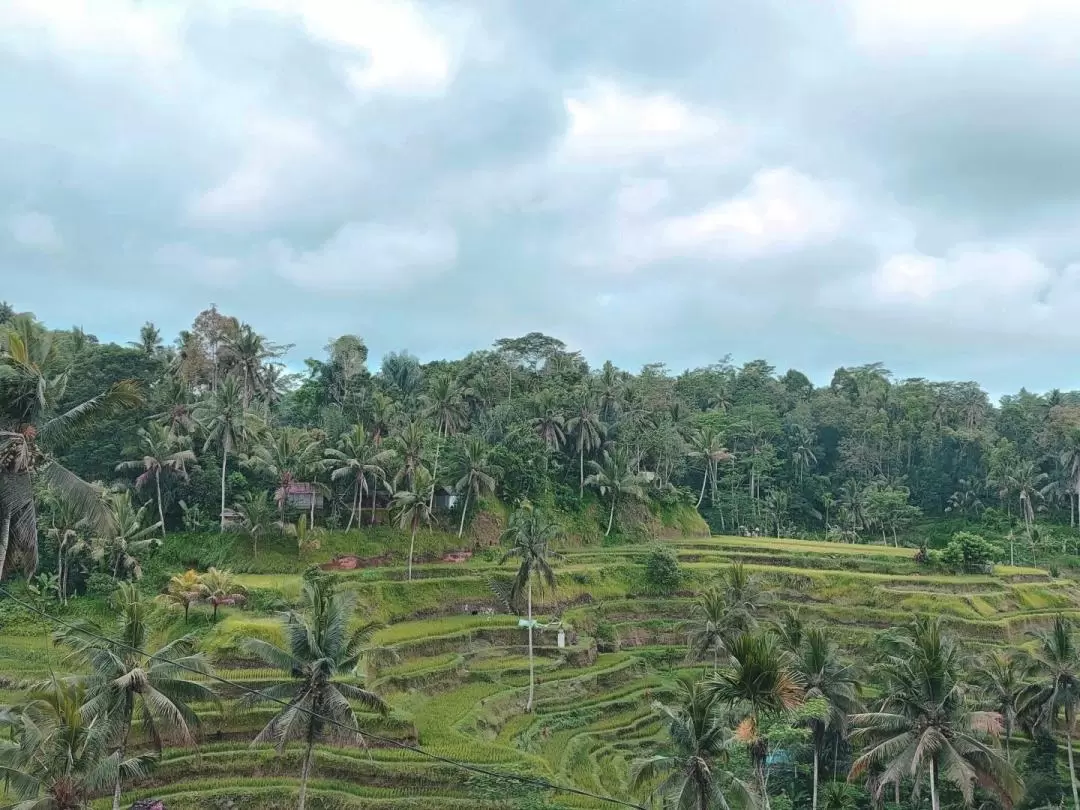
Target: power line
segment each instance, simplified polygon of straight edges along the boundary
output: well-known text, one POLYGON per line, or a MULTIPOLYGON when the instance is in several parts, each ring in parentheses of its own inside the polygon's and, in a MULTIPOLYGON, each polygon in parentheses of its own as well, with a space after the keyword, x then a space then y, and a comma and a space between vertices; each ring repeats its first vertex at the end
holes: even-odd
MULTIPOLYGON (((267 701, 297 710, 310 717, 355 733, 359 731, 344 723, 239 683, 212 673, 207 673, 157 654, 151 653, 120 641, 68 622, 16 597, 5 588, 0 587, 0 593, 22 607, 60 626, 152 659, 167 663, 178 668, 215 681, 267 701)), ((372 739, 472 773, 556 792, 576 795, 636 810, 647 810, 643 806, 616 798, 595 793, 582 789, 554 783, 547 780, 498 772, 430 752, 420 747, 372 733, 362 732, 360 736, 372 739)))

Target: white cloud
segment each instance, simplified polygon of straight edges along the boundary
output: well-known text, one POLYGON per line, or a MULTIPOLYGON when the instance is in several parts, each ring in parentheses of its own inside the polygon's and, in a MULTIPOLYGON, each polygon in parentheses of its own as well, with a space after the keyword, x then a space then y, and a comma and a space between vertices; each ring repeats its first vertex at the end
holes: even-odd
POLYGON ((8 222, 8 227, 11 237, 20 245, 25 248, 47 252, 57 251, 63 247, 63 241, 52 219, 48 216, 39 212, 30 211, 17 214, 11 217, 8 222))
POLYGON ((244 262, 235 257, 209 255, 186 243, 175 243, 162 246, 155 252, 154 263, 165 273, 195 280, 209 286, 228 288, 235 287, 248 276, 247 269, 244 262))
POLYGON ((384 292, 407 288, 421 281, 433 279, 452 266, 457 258, 457 236, 452 229, 443 225, 421 227, 372 222, 350 222, 342 227, 320 247, 312 251, 297 252, 278 242, 272 250, 276 272, 298 286, 319 291, 342 291, 384 292))
POLYGON ((574 161, 598 161, 606 163, 659 155, 666 160, 677 160, 679 150, 708 143, 714 160, 729 158, 738 151, 740 138, 733 126, 713 115, 691 107, 676 96, 669 94, 636 95, 613 82, 594 80, 581 89, 564 97, 568 126, 559 151, 560 157, 574 161))

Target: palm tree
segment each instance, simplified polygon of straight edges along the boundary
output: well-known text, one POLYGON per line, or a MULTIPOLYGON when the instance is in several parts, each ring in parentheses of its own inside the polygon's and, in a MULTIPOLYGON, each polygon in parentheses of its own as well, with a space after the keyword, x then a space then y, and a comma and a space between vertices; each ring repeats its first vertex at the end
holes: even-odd
POLYGON ((90 523, 82 512, 68 498, 52 495, 51 525, 47 533, 51 540, 56 544, 57 552, 56 566, 60 601, 65 605, 68 600, 67 592, 69 575, 68 567, 72 550, 82 539, 91 528, 90 523))
POLYGON ((561 536, 558 526, 543 513, 532 508, 518 509, 512 516, 501 539, 510 543, 510 547, 502 557, 502 564, 511 559, 519 559, 519 565, 510 592, 511 604, 520 604, 523 592, 526 599, 530 681, 526 712, 532 712, 535 694, 535 683, 532 605, 533 581, 538 579, 540 587, 555 588, 555 574, 550 562, 558 556, 549 546, 561 536))
POLYGON ((688 651, 690 660, 701 660, 711 655, 714 672, 718 671, 720 660, 727 660, 727 643, 733 632, 728 620, 728 605, 723 592, 716 588, 710 588, 698 596, 691 610, 691 617, 688 623, 688 651))
POLYGON ((231 570, 221 570, 211 566, 206 572, 198 578, 205 592, 205 597, 212 607, 212 619, 216 624, 219 606, 231 606, 243 602, 246 597, 246 589, 236 579, 231 570))
POLYGON ((973 680, 980 689, 991 709, 1002 716, 1004 744, 1006 758, 1011 762, 1010 739, 1021 709, 1025 707, 1026 698, 1032 694, 1031 673, 1031 662, 1016 655, 995 651, 977 663, 973 673, 973 680))
POLYGON ((363 494, 369 489, 368 482, 369 475, 371 480, 371 518, 374 525, 375 513, 375 496, 379 478, 385 480, 387 476, 385 466, 393 456, 389 450, 380 450, 361 424, 357 424, 351 431, 342 436, 337 448, 326 448, 325 453, 331 469, 331 480, 352 479, 354 494, 352 508, 345 532, 350 531, 354 518, 359 526, 362 521, 357 516, 358 507, 362 518, 363 494))
POLYGON ((471 436, 466 439, 455 461, 455 474, 457 480, 454 486, 456 491, 465 493, 459 527, 458 538, 462 536, 470 498, 472 496, 478 499, 484 494, 493 494, 496 487, 496 476, 501 475, 501 470, 490 462, 491 447, 480 437, 471 436))
POLYGON ((63 395, 72 370, 63 357, 53 336, 26 316, 17 316, 0 327, 0 581, 11 567, 9 549, 18 549, 28 576, 37 566, 37 512, 33 492, 33 481, 39 480, 73 503, 77 509, 96 523, 105 519, 96 489, 56 461, 51 449, 78 435, 95 422, 120 408, 134 408, 143 402, 137 384, 127 381, 116 383, 108 391, 60 412, 55 410, 63 395))
POLYGON ((151 357, 157 354, 162 348, 161 335, 160 331, 153 322, 147 321, 140 329, 139 341, 130 341, 128 345, 138 349, 147 357, 151 357))
MULTIPOLYGON (((234 506, 241 518, 243 531, 252 539, 254 557, 257 558, 259 538, 267 535, 275 524, 273 510, 266 491, 244 492, 234 506)), ((279 522, 277 526, 279 531, 284 528, 279 522)))
POLYGON ((1067 444, 1060 454, 1059 461, 1068 483, 1068 493, 1070 501, 1070 526, 1076 524, 1076 519, 1080 514, 1080 430, 1073 430, 1067 438, 1067 444))
POLYGON ((226 481, 227 464, 229 453, 240 451, 259 434, 259 425, 255 416, 245 408, 240 385, 235 377, 227 376, 210 397, 198 404, 195 409, 195 417, 206 435, 204 452, 214 445, 220 450, 222 460, 221 473, 220 528, 225 531, 226 481))
POLYGON ((301 613, 291 611, 283 617, 282 627, 286 641, 284 648, 259 639, 248 639, 246 648, 270 666, 286 674, 289 679, 245 696, 244 702, 251 703, 279 700, 288 702, 259 733, 252 744, 275 742, 280 753, 290 741, 302 741, 305 746, 300 782, 298 809, 304 810, 308 781, 314 762, 314 746, 323 739, 354 744, 363 740, 358 720, 350 702, 356 702, 382 713, 387 712, 387 706, 376 694, 344 680, 353 676, 377 625, 367 624, 350 630, 355 604, 348 594, 335 592, 329 580, 315 579, 304 582, 301 613))
POLYGON ((124 491, 117 493, 108 493, 103 498, 104 510, 108 517, 105 531, 90 539, 89 544, 77 543, 72 549, 72 553, 90 550, 95 561, 105 564, 113 578, 140 579, 141 567, 136 554, 145 551, 152 551, 160 546, 163 541, 155 535, 161 524, 145 525, 147 505, 136 508, 132 502, 130 492, 124 491))
POLYGON ((282 356, 288 348, 267 342, 266 338, 256 332, 250 325, 245 323, 235 330, 225 334, 223 348, 234 373, 239 377, 243 390, 243 401, 245 406, 249 406, 255 394, 265 392, 263 368, 265 362, 282 356))
POLYGON ((817 450, 817 440, 812 429, 799 424, 791 437, 791 461, 798 474, 798 482, 802 483, 804 475, 808 473, 812 467, 818 463, 817 450))
MULTIPOLYGON (((310 432, 300 428, 288 426, 262 436, 265 440, 255 445, 243 462, 247 466, 271 476, 278 482, 278 488, 275 495, 279 511, 279 521, 284 524, 290 486, 305 479, 322 462, 322 450, 319 442, 310 432)), ((311 505, 313 510, 315 498, 313 491, 311 505)), ((310 520, 313 525, 313 513, 310 520)))
POLYGON ((706 682, 707 691, 714 700, 731 708, 742 707, 746 715, 736 728, 736 737, 746 744, 757 775, 757 789, 763 808, 769 810, 770 804, 767 791, 766 766, 769 742, 765 726, 766 722, 793 710, 805 700, 805 694, 801 677, 790 661, 790 656, 783 652, 771 634, 743 633, 732 640, 729 646, 730 664, 713 675, 706 682))
MULTIPOLYGON (((140 718, 142 729, 157 750, 161 751, 166 733, 175 733, 188 745, 194 742, 193 732, 199 721, 190 704, 197 702, 218 702, 215 693, 207 686, 189 679, 189 673, 212 674, 204 654, 195 652, 196 638, 186 635, 150 652, 151 631, 148 620, 153 605, 141 597, 133 583, 120 583, 116 598, 119 619, 113 636, 104 638, 84 633, 78 628, 61 632, 61 640, 68 645, 89 673, 85 711, 88 717, 115 715, 117 727, 115 755, 124 762, 134 718, 140 718)), ((116 776, 113 797, 113 810, 119 810, 124 774, 121 770, 116 776)))
POLYGON ((531 423, 537 434, 551 450, 556 451, 561 448, 566 439, 566 420, 559 412, 559 404, 558 399, 554 392, 549 389, 544 389, 534 404, 535 414, 531 423))
POLYGON ((401 465, 394 480, 395 487, 404 479, 407 485, 411 487, 416 470, 422 465, 424 446, 427 438, 427 434, 423 424, 416 419, 406 424, 399 433, 391 437, 391 447, 401 465))
POLYGON ((136 480, 136 486, 141 488, 153 480, 156 490, 156 500, 163 539, 166 535, 161 484, 162 472, 175 474, 182 479, 186 478, 186 464, 195 462, 195 456, 189 447, 190 443, 187 437, 178 435, 159 423, 152 422, 146 427, 138 430, 140 459, 119 463, 116 471, 137 470, 143 471, 136 480))
MULTIPOLYGON (((441 448, 444 440, 458 431, 467 420, 467 408, 462 389, 455 377, 446 373, 435 376, 429 392, 424 399, 426 415, 434 420, 437 430, 437 442, 432 474, 433 479, 437 481, 441 448)), ((433 507, 434 487, 429 500, 429 509, 433 507)))
POLYGON ((372 393, 369 404, 371 418, 370 422, 372 439, 376 447, 381 447, 384 439, 389 435, 391 427, 394 422, 397 409, 395 402, 389 395, 377 390, 372 393))
POLYGON ((612 452, 604 451, 602 463, 589 461, 593 472, 584 482, 589 485, 596 487, 602 496, 610 495, 611 503, 605 537, 610 535, 612 527, 615 508, 620 495, 644 500, 643 477, 638 473, 632 472, 629 458, 624 448, 617 448, 612 452))
POLYGON ((30 691, 25 704, 0 715, 0 724, 9 727, 13 739, 0 741, 0 771, 9 795, 22 801, 10 806, 18 810, 86 810, 95 794, 122 781, 146 776, 153 761, 150 756, 142 756, 126 759, 108 749, 119 731, 116 714, 84 712, 85 688, 80 684, 53 680, 48 686, 30 691))
POLYGON ((1072 734, 1075 727, 1077 708, 1080 703, 1080 649, 1077 645, 1072 623, 1059 614, 1050 629, 1037 635, 1038 647, 1032 654, 1032 664, 1036 679, 1036 687, 1025 698, 1024 703, 1035 710, 1039 724, 1051 731, 1056 724, 1060 714, 1064 714, 1064 729, 1071 787, 1075 810, 1080 810, 1080 798, 1075 771, 1072 747, 1072 734))
POLYGON ((852 779, 877 767, 884 769, 876 781, 879 789, 889 783, 898 785, 905 775, 913 779, 917 789, 924 776, 929 784, 932 810, 940 810, 939 783, 943 778, 960 790, 966 804, 971 804, 975 783, 992 790, 1006 801, 1014 800, 1022 788, 1010 765, 989 742, 1002 732, 1002 718, 997 712, 971 711, 965 699, 966 685, 961 679, 962 661, 958 649, 942 631, 941 621, 936 619, 918 619, 895 638, 894 648, 877 667, 885 696, 877 711, 851 715, 854 739, 868 741, 869 747, 852 765, 852 779))
POLYGON ((720 579, 720 587, 724 602, 727 616, 727 622, 734 632, 749 632, 756 627, 758 614, 769 601, 769 594, 762 589, 759 579, 747 570, 741 562, 736 562, 725 570, 720 579))
POLYGON ((407 489, 397 491, 394 495, 392 505, 398 526, 411 531, 408 561, 408 580, 412 580, 412 569, 416 534, 421 525, 431 524, 432 511, 429 505, 431 491, 434 485, 430 474, 424 466, 417 466, 413 472, 410 485, 407 489))
POLYGON ((1047 474, 1040 471, 1033 460, 1024 460, 1016 463, 1007 473, 1006 484, 1010 491, 1016 493, 1019 501, 1022 515, 1030 538, 1032 527, 1034 523, 1035 501, 1042 497, 1042 490, 1048 479, 1047 474))
POLYGON ((566 431, 575 437, 575 449, 579 457, 579 499, 583 497, 585 480, 584 467, 585 454, 599 448, 606 433, 606 427, 600 419, 590 391, 586 390, 581 393, 578 408, 566 421, 566 431))
POLYGON ((185 625, 189 618, 190 606, 207 595, 208 591, 199 574, 193 569, 189 569, 185 573, 172 576, 167 584, 165 592, 156 597, 163 604, 169 607, 178 607, 183 609, 185 625))
POLYGON ((829 731, 842 736, 846 729, 849 716, 859 711, 859 677, 854 668, 841 661, 839 652, 830 641, 823 629, 814 627, 806 631, 801 642, 791 651, 795 653, 795 668, 804 684, 806 700, 824 699, 828 706, 828 714, 823 718, 809 718, 813 751, 813 773, 812 810, 817 810, 820 761, 829 731))
POLYGON ((680 678, 676 684, 676 702, 670 706, 656 701, 652 706, 662 717, 667 727, 669 744, 666 752, 633 762, 632 782, 636 790, 649 785, 661 776, 665 776, 657 789, 664 797, 664 806, 684 810, 728 810, 730 804, 725 793, 732 793, 744 804, 752 804, 747 786, 729 771, 718 766, 727 765, 733 740, 718 714, 716 697, 704 685, 689 678, 680 678))
POLYGON ((696 506, 700 508, 704 496, 706 484, 712 482, 712 499, 715 504, 719 462, 730 459, 732 454, 725 448, 720 433, 710 425, 706 426, 692 433, 689 438, 690 449, 689 456, 702 460, 704 467, 704 471, 701 488, 696 506))

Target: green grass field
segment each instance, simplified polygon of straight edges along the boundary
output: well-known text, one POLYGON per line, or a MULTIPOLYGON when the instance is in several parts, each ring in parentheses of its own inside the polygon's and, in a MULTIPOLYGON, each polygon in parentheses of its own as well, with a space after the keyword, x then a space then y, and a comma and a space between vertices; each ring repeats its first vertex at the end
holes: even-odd
MULTIPOLYGON (((725 567, 739 560, 760 577, 771 596, 770 615, 797 607, 805 619, 826 624, 849 649, 870 645, 876 633, 919 614, 942 615, 960 638, 973 645, 1023 645, 1030 630, 1043 626, 1058 612, 1080 617, 1080 589, 1072 579, 1053 578, 1040 569, 997 567, 990 576, 922 572, 914 561, 914 549, 761 538, 712 537, 662 541, 678 553, 684 577, 678 592, 665 597, 646 592, 642 564, 652 545, 569 549, 558 567, 559 587, 536 601, 541 622, 560 615, 574 642, 560 650, 552 630, 537 633, 537 708, 531 715, 523 712, 528 680, 525 633, 516 617, 500 613, 488 580, 513 571, 475 558, 467 563, 425 563, 421 578, 403 582, 400 565, 346 573, 342 578, 356 594, 362 618, 385 623, 373 638, 388 659, 366 668, 371 684, 394 708, 390 719, 365 721, 370 732, 395 739, 414 740, 433 753, 515 774, 525 774, 632 800, 627 777, 633 758, 651 751, 662 729, 650 707, 684 666, 682 623, 689 614, 693 594, 711 583, 725 567)), ((147 782, 133 787, 124 800, 161 795, 171 810, 211 807, 290 808, 295 802, 300 752, 277 753, 249 743, 268 710, 241 711, 229 697, 222 712, 209 712, 201 749, 170 749, 147 782)), ((413 753, 379 745, 366 748, 319 748, 309 807, 324 809, 515 807, 530 789, 471 775, 413 753)), ((244 652, 244 638, 282 639, 277 617, 268 611, 227 609, 215 626, 199 611, 190 625, 227 677, 255 687, 277 677, 244 652)), ((16 701, 21 685, 64 669, 62 651, 46 649, 40 627, 0 635, 0 701, 16 701)), ((295 602, 301 582, 299 575, 252 567, 240 580, 251 592, 295 602)), ((548 800, 569 809, 611 806, 578 796, 554 794, 548 800)))

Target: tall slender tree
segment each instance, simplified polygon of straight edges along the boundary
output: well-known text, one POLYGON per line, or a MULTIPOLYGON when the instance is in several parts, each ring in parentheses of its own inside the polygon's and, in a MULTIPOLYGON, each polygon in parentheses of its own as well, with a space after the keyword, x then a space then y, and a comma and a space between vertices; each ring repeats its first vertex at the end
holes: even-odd
POLYGON ((331 471, 331 480, 351 480, 353 491, 352 506, 346 532, 350 529, 355 518, 358 525, 363 521, 357 518, 358 508, 362 519, 363 497, 366 492, 371 492, 371 523, 375 518, 375 497, 379 480, 387 480, 386 467, 394 455, 388 449, 380 449, 362 425, 358 424, 349 432, 342 436, 336 448, 328 448, 324 451, 331 471))
POLYGON ((245 408, 241 386, 234 376, 227 376, 211 396, 196 406, 195 417, 205 434, 204 452, 215 446, 221 455, 220 502, 220 528, 225 531, 226 485, 227 464, 230 453, 240 452, 261 433, 261 426, 256 415, 245 408))
POLYGON ((454 487, 456 492, 464 494, 459 525, 458 538, 462 536, 471 496, 478 500, 482 495, 494 493, 497 482, 496 477, 501 475, 501 469, 490 461, 491 447, 480 437, 468 437, 462 445, 455 460, 454 473, 457 479, 454 487))
POLYGON ((412 571, 416 536, 420 526, 431 524, 432 512, 430 505, 430 492, 434 485, 430 474, 424 466, 417 466, 413 472, 409 486, 396 492, 393 499, 392 508, 398 527, 411 531, 408 558, 408 579, 412 581, 412 571))
POLYGON ((645 499, 644 480, 641 475, 633 471, 631 461, 625 449, 617 447, 613 451, 604 453, 602 463, 590 461, 593 472, 585 481, 587 485, 596 487, 602 497, 610 497, 610 509, 605 536, 609 536, 612 528, 615 509, 620 498, 645 499))
POLYGON ((136 452, 141 454, 140 458, 122 462, 117 467, 117 471, 130 470, 142 470, 136 481, 136 486, 141 488, 153 481, 162 536, 166 538, 164 506, 161 483, 162 473, 174 475, 181 479, 187 478, 187 465, 195 462, 196 458, 190 447, 190 441, 186 436, 178 435, 159 423, 151 422, 147 427, 138 429, 139 445, 136 452))
POLYGON ((600 448, 607 431, 605 425, 601 420, 591 391, 585 390, 579 393, 578 405, 572 414, 566 421, 566 431, 574 437, 574 445, 579 459, 579 499, 583 497, 585 481, 585 455, 600 448))
POLYGON ((1080 790, 1077 782, 1072 744, 1080 698, 1080 648, 1077 644, 1074 628, 1071 622, 1059 614, 1050 629, 1037 635, 1037 646, 1031 656, 1037 686, 1025 697, 1024 704, 1033 708, 1040 724, 1052 732, 1060 718, 1064 720, 1062 728, 1064 733, 1074 810, 1080 810, 1080 790))

